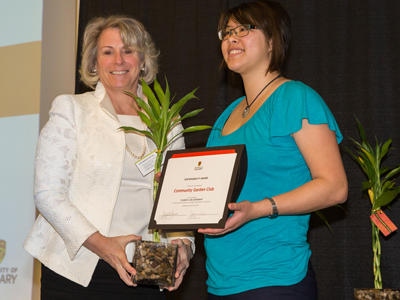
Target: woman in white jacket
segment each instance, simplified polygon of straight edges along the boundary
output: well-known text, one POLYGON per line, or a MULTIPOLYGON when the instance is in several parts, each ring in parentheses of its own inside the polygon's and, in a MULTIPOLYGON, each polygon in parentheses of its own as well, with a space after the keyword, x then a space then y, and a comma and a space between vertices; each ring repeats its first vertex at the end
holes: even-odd
MULTIPOLYGON (((118 127, 128 126, 145 128, 138 115, 139 108, 132 98, 122 92, 126 90, 143 97, 139 79, 143 78, 148 84, 155 79, 158 53, 150 36, 140 22, 131 18, 112 16, 107 18, 98 18, 90 22, 85 29, 80 73, 83 82, 96 90, 78 95, 60 95, 53 101, 49 120, 41 132, 37 149, 35 175, 35 204, 40 213, 25 244, 25 249, 42 263, 41 299, 164 299, 165 295, 156 287, 135 286, 129 277, 136 272, 129 262, 133 255, 133 241, 138 239, 151 240, 148 224, 153 204, 152 195, 153 173, 142 175, 134 163, 155 149, 154 144, 144 136, 132 133, 126 134, 118 127)), ((175 286, 167 289, 172 290, 178 287, 193 255, 192 249, 193 239, 190 233, 175 233, 170 236, 162 236, 162 240, 178 244, 179 252, 175 286)), ((170 147, 174 149, 184 148, 184 141, 182 136, 170 147)))

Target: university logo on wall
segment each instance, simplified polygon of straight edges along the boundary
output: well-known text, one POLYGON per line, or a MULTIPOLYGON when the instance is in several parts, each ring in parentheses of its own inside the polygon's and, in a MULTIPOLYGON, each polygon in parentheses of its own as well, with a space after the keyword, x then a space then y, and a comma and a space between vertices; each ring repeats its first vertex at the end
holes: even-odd
POLYGON ((6 241, 4 240, 0 240, 0 263, 1 263, 5 256, 6 250, 6 241))

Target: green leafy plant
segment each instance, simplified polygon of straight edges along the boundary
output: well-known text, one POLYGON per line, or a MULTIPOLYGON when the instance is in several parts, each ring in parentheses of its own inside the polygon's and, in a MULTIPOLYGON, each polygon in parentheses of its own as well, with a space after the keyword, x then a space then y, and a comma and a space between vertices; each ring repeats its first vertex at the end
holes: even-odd
MULTIPOLYGON (((333 235, 333 230, 329 223, 329 222, 326 216, 324 215, 323 210, 318 210, 313 212, 315 215, 319 217, 319 218, 324 224, 333 235)), ((338 204, 338 205, 335 206, 341 209, 344 210, 342 206, 338 204)))
MULTIPOLYGON (((153 85, 154 92, 144 80, 141 81, 143 92, 147 99, 147 102, 128 91, 124 92, 134 99, 142 111, 137 112, 142 121, 147 126, 147 130, 140 130, 136 128, 124 126, 120 128, 126 132, 143 134, 152 140, 157 147, 154 174, 160 173, 164 153, 169 146, 184 133, 199 131, 211 128, 211 126, 205 125, 199 125, 186 128, 169 138, 169 135, 173 128, 185 119, 196 116, 203 110, 202 108, 191 111, 180 116, 183 107, 189 100, 197 98, 195 95, 196 89, 187 94, 182 98, 174 103, 172 101, 169 86, 166 78, 166 87, 164 91, 156 78, 153 85)), ((158 188, 158 181, 154 180, 153 199, 155 200, 158 188)), ((153 231, 153 240, 159 242, 160 239, 158 231, 153 231)))
MULTIPOLYGON (((350 138, 354 145, 355 151, 347 150, 353 159, 359 164, 367 179, 362 185, 362 190, 366 192, 371 203, 371 214, 375 213, 384 207, 388 206, 396 197, 400 192, 400 188, 393 179, 400 171, 400 166, 389 168, 382 166, 382 161, 388 153, 393 140, 389 139, 382 144, 375 138, 375 147, 368 143, 364 129, 358 119, 356 120, 361 141, 350 138)), ((379 233, 379 228, 371 220, 372 230, 373 267, 374 281, 374 285, 375 289, 382 289, 382 279, 380 267, 381 247, 379 233)))

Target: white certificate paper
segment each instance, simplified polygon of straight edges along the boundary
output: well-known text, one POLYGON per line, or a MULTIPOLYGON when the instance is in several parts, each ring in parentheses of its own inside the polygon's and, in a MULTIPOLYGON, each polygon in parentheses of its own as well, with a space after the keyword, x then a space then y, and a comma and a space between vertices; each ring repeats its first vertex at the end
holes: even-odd
POLYGON ((212 227, 223 227, 224 223, 222 219, 226 216, 227 208, 227 204, 230 200, 227 194, 232 194, 232 190, 235 183, 236 176, 234 172, 238 165, 238 151, 214 150, 209 151, 177 154, 170 157, 163 173, 162 179, 149 228, 188 228, 186 229, 198 228, 202 225, 208 224, 212 227))

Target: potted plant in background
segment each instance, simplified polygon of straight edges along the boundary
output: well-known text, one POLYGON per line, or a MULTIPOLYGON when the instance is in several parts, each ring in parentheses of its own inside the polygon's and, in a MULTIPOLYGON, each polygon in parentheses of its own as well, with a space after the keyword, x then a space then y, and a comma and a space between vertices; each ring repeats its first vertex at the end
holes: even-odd
POLYGON ((382 281, 380 260, 381 256, 380 232, 386 236, 396 230, 397 228, 381 209, 385 207, 395 200, 400 191, 400 187, 397 186, 393 178, 399 174, 400 170, 400 165, 392 168, 382 166, 382 160, 387 156, 393 140, 389 139, 382 144, 375 138, 375 146, 371 145, 367 140, 364 129, 360 122, 356 119, 357 124, 360 137, 360 141, 350 138, 356 150, 348 150, 353 159, 358 163, 367 179, 362 185, 362 190, 365 191, 371 203, 371 212, 370 216, 371 220, 373 260, 374 289, 354 289, 354 295, 355 299, 400 299, 400 290, 382 289, 382 281))
MULTIPOLYGON (((166 87, 164 92, 156 78, 153 85, 154 92, 144 80, 141 81, 143 92, 147 99, 147 102, 128 91, 124 92, 133 98, 142 111, 137 112, 142 121, 148 128, 144 130, 131 127, 121 127, 126 133, 140 134, 144 135, 153 141, 156 147, 155 158, 154 174, 160 173, 161 169, 164 153, 171 144, 184 133, 194 132, 211 128, 209 125, 202 125, 192 126, 184 129, 173 136, 170 136, 172 129, 184 120, 197 115, 204 109, 197 109, 180 116, 183 106, 190 100, 196 98, 195 93, 197 89, 195 89, 176 102, 172 104, 170 90, 166 79, 166 87)), ((159 232, 155 230, 153 233, 153 242, 145 241, 137 241, 133 264, 137 272, 136 276, 131 279, 137 283, 160 285, 158 286, 174 286, 177 250, 176 245, 164 243, 160 243, 160 237, 159 232)), ((155 200, 158 188, 158 182, 154 176, 153 200, 155 200)))

